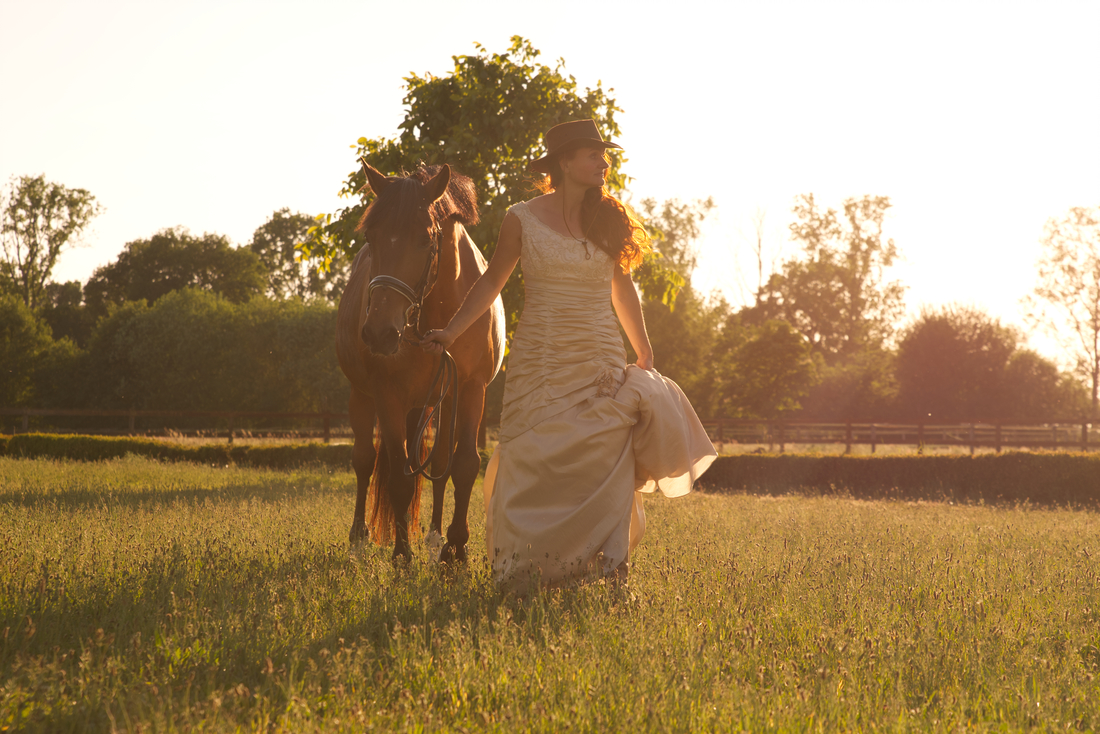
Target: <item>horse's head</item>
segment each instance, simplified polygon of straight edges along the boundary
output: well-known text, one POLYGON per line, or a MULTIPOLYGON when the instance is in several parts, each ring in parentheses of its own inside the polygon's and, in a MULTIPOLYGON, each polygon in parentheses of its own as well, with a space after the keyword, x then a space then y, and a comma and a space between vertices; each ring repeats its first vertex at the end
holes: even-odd
POLYGON ((365 158, 362 162, 371 189, 377 197, 364 214, 357 229, 364 235, 370 258, 369 287, 365 289, 360 313, 361 337, 373 354, 391 355, 397 352, 407 324, 417 315, 423 301, 438 276, 439 252, 443 237, 452 234, 443 227, 448 212, 437 203, 445 199, 452 174, 448 165, 420 169, 406 178, 386 177, 367 163, 365 158))

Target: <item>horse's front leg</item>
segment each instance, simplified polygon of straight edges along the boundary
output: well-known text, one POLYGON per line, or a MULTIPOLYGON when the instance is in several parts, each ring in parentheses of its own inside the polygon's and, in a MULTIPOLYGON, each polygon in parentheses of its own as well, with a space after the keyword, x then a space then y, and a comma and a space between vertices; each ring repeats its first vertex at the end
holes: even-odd
POLYGON ((480 455, 477 448, 477 436, 484 405, 485 386, 472 381, 462 385, 458 405, 457 436, 451 473, 451 477, 454 488, 454 513, 447 534, 447 541, 440 554, 441 561, 467 561, 466 545, 469 539, 468 512, 472 489, 480 469, 480 455))
POLYGON ((376 412, 373 402, 353 386, 351 390, 349 405, 349 415, 354 437, 352 462, 356 477, 357 493, 352 525, 349 536, 349 543, 355 545, 369 539, 369 532, 365 516, 367 499, 371 476, 375 468, 377 453, 374 443, 374 433, 376 418, 376 412))
POLYGON ((418 507, 413 507, 414 501, 419 503, 419 479, 405 474, 408 456, 406 442, 411 427, 415 429, 415 418, 409 418, 407 412, 394 406, 386 406, 391 409, 382 417, 383 435, 383 446, 386 461, 390 469, 384 489, 387 494, 393 517, 395 542, 393 554, 394 561, 400 559, 411 560, 412 552, 410 541, 410 522, 414 522, 418 514, 418 507))

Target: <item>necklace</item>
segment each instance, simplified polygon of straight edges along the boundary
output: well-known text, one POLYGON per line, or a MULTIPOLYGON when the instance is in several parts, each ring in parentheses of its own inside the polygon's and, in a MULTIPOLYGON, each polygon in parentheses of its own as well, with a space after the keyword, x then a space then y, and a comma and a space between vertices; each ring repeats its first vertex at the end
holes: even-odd
MULTIPOLYGON (((563 206, 563 220, 570 237, 584 245, 586 253, 587 254, 587 238, 588 230, 582 232, 583 239, 581 238, 577 238, 573 235, 569 226, 566 214, 565 197, 563 192, 562 198, 563 206)), ((591 225, 591 221, 588 228, 590 231, 591 225)))

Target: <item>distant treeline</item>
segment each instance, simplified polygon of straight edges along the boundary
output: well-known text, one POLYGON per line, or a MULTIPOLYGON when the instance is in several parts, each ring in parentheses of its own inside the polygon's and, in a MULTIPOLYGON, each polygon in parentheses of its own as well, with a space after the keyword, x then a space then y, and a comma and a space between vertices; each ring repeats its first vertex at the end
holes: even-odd
MULTIPOLYGON (((343 264, 327 276, 305 274, 300 289, 272 286, 290 281, 283 259, 265 263, 254 247, 232 248, 226 239, 207 234, 200 238, 178 229, 159 232, 151 239, 130 243, 115 262, 100 268, 88 283, 48 284, 43 300, 33 310, 14 293, 0 296, 0 348, 5 369, 0 374, 0 406, 122 409, 263 410, 267 412, 343 412, 349 394, 334 353, 335 306, 343 264)), ((1007 423, 1081 419, 1089 410, 1086 386, 1034 352, 1019 347, 1019 333, 973 308, 932 310, 899 331, 893 342, 866 339, 853 348, 832 334, 813 342, 763 296, 756 305, 734 309, 721 299, 704 300, 687 285, 671 307, 654 298, 646 302, 646 315, 659 370, 679 382, 703 417, 785 418, 818 421, 927 421, 997 420, 1007 423)), ((665 260, 689 278, 694 265, 689 245, 703 206, 660 207, 648 201, 645 213, 660 231, 665 260)), ((791 288, 773 274, 769 287, 791 288)), ((299 218, 297 235, 303 235, 310 219, 299 218)), ((286 211, 276 213, 272 221, 286 220, 286 211)), ((285 257, 293 264, 293 246, 285 257)))
MULTIPOLYGON (((784 419, 818 422, 982 422, 1027 423, 1082 420, 1092 413, 1085 383, 1021 344, 1021 333, 974 307, 927 310, 911 323, 901 324, 903 287, 881 276, 897 254, 892 243, 879 235, 889 200, 881 196, 847 200, 841 212, 818 207, 811 195, 797 200, 791 235, 805 245, 804 253, 761 275, 752 304, 735 308, 719 297, 704 298, 690 287, 700 223, 713 204, 642 201, 640 209, 652 228, 662 267, 686 283, 675 297, 647 297, 644 308, 658 370, 679 382, 702 417, 784 419)), ((296 246, 307 238, 313 218, 280 210, 241 248, 221 236, 168 229, 127 245, 115 261, 98 269, 86 283, 46 283, 28 304, 10 278, 0 280, 0 407, 299 412, 343 412, 349 392, 334 355, 336 303, 347 275, 347 257, 337 257, 328 271, 300 261, 296 246)), ((490 423, 499 415, 500 384, 491 391, 490 423)))

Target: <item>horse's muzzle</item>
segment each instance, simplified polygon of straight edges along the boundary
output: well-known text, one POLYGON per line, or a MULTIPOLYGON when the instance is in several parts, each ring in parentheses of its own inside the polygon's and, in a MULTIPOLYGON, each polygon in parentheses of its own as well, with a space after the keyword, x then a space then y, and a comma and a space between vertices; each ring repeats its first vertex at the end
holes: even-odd
POLYGON ((362 326, 361 337, 371 353, 380 356, 391 356, 397 353, 401 338, 401 331, 391 326, 378 330, 371 330, 369 323, 362 326))

